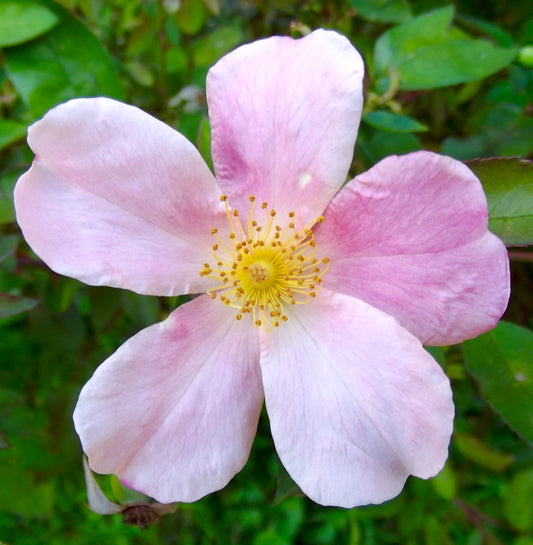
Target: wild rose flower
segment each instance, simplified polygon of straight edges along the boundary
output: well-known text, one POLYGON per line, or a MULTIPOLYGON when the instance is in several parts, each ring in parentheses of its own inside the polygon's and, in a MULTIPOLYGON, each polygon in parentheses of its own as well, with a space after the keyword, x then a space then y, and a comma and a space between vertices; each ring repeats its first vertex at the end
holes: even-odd
POLYGON ((94 471, 117 474, 125 483, 163 502, 193 501, 226 485, 247 461, 264 398, 276 448, 287 471, 309 497, 323 505, 351 506, 382 502, 399 494, 409 474, 428 479, 440 471, 446 459, 454 412, 449 381, 422 344, 455 344, 494 327, 505 308, 509 293, 508 264, 504 244, 487 230, 487 205, 480 183, 464 164, 426 151, 387 158, 340 189, 349 171, 362 104, 363 61, 348 40, 336 33, 319 30, 299 40, 278 36, 243 46, 221 59, 208 73, 207 88, 215 179, 197 151, 182 135, 138 109, 104 98, 73 100, 55 108, 29 129, 28 142, 37 156, 30 170, 21 177, 15 191, 16 217, 29 244, 53 270, 90 284, 120 287, 150 295, 200 294, 159 323, 139 332, 108 358, 83 388, 74 415, 75 426, 94 471))

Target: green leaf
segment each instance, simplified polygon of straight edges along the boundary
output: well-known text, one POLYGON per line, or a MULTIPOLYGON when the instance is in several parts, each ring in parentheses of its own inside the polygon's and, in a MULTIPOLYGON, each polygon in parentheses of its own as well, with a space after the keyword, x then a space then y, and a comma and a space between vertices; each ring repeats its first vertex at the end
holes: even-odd
POLYGON ((484 152, 487 146, 488 138, 486 134, 476 134, 473 136, 465 139, 461 139, 453 137, 446 138, 440 150, 440 153, 451 156, 458 160, 467 161, 478 157, 482 157, 486 154, 484 152))
POLYGON ((58 23, 58 19, 54 13, 42 6, 30 0, 0 0, 0 47, 12 46, 26 42, 46 32, 52 28, 58 23))
POLYGON ((473 40, 463 33, 450 27, 453 16, 453 6, 446 6, 421 15, 384 33, 377 41, 374 53, 374 64, 377 77, 384 77, 395 72, 400 90, 416 90, 447 86, 479 79, 489 76, 511 63, 519 51, 514 47, 497 47, 484 40, 473 40))
POLYGON ((273 528, 261 529, 258 534, 254 538, 252 545, 290 545, 290 542, 284 538, 279 536, 273 528))
POLYGON ((527 68, 533 68, 533 46, 529 45, 521 48, 519 52, 517 60, 522 65, 527 68))
POLYGON ((533 545, 533 537, 525 536, 521 536, 519 537, 513 541, 513 545, 533 545))
POLYGON ((193 53, 194 62, 199 66, 209 67, 213 64, 221 57, 232 49, 241 44, 244 38, 241 28, 236 26, 225 26, 218 28, 204 38, 198 41, 195 45, 193 53))
POLYGON ((363 506, 358 508, 357 511, 361 518, 378 519, 390 519, 406 508, 406 503, 405 496, 400 495, 390 501, 380 504, 363 506))
POLYGON ((350 0, 350 5, 354 7, 358 12, 359 16, 370 21, 398 23, 409 20, 412 16, 411 9, 407 0, 350 0))
POLYGON ((219 0, 203 0, 204 4, 213 15, 219 15, 221 8, 221 1, 219 0))
POLYGON ((138 319, 143 323, 150 324, 157 322, 160 316, 159 300, 155 297, 149 297, 126 291, 120 291, 121 301, 121 307, 125 313, 130 315, 132 317, 138 319))
POLYGON ((26 134, 26 126, 22 124, 16 122, 4 120, 0 120, 0 150, 6 147, 10 144, 18 140, 23 138, 26 134))
POLYGON ((180 3, 180 7, 174 16, 178 29, 186 34, 193 35, 199 32, 204 26, 208 16, 207 8, 202 0, 184 0, 180 3))
POLYGON ((447 500, 451 500, 456 496, 457 490, 456 476, 450 464, 446 464, 442 471, 436 476, 430 480, 430 482, 434 490, 443 498, 447 500))
POLYGON ((15 215, 13 202, 11 198, 4 197, 0 194, 0 225, 10 223, 15 220, 15 215))
POLYGON ((445 41, 448 35, 448 28, 453 18, 454 12, 453 6, 447 6, 429 12, 416 17, 410 21, 393 28, 381 35, 376 42, 374 53, 374 67, 377 75, 386 76, 390 69, 395 67, 408 58, 421 48, 445 41))
POLYGON ((288 544, 294 543, 294 537, 300 528, 303 521, 305 512, 304 499, 301 497, 292 497, 287 499, 283 502, 281 512, 284 515, 276 526, 276 533, 286 539, 288 544))
POLYGON ((403 90, 417 90, 448 86, 484 78, 497 72, 511 63, 518 53, 518 49, 513 47, 509 48, 495 47, 490 42, 483 40, 476 40, 460 39, 437 44, 420 49, 411 57, 396 66, 399 76, 399 88, 403 90), (439 70, 434 70, 437 64, 439 70))
POLYGON ((429 543, 433 545, 448 545, 450 541, 448 533, 448 529, 443 521, 439 521, 434 515, 430 515, 425 518, 424 522, 425 538, 425 543, 429 543))
POLYGON ((4 235, 0 237, 0 263, 4 261, 10 257, 14 254, 18 245, 19 239, 18 235, 4 235))
POLYGON ((531 204, 533 200, 533 162, 514 158, 493 158, 489 159, 472 160, 467 163, 473 172, 480 178, 487 196, 489 207, 489 228, 508 245, 524 245, 533 244, 533 210, 531 204))
POLYGON ((128 71, 132 78, 140 85, 147 87, 152 87, 154 84, 154 77, 149 67, 137 60, 133 60, 133 61, 125 63, 125 67, 128 71))
POLYGON ((35 116, 40 116, 50 107, 74 97, 105 95, 123 100, 123 90, 109 55, 97 39, 83 23, 71 16, 61 6, 55 6, 54 11, 61 15, 61 23, 45 36, 30 43, 5 50, 7 74, 23 100, 29 107, 35 116))
POLYGON ((418 132, 427 131, 428 127, 422 124, 410 117, 382 110, 372 112, 364 116, 363 120, 368 124, 379 129, 394 132, 418 132))
POLYGON ((507 424, 533 445, 533 368, 531 357, 533 353, 533 332, 513 324, 501 321, 496 328, 474 339, 463 342, 462 348, 467 370, 479 383, 482 395, 507 424))
POLYGON ((458 20, 464 25, 485 34, 486 35, 491 38, 499 45, 505 47, 510 47, 514 45, 513 39, 505 32, 497 26, 480 18, 462 15, 458 15, 458 20))
POLYGON ((276 488, 274 497, 272 501, 273 505, 278 505, 290 497, 302 496, 302 492, 298 485, 294 481, 283 467, 280 464, 276 477, 276 488))
POLYGON ((46 479, 50 468, 49 463, 56 459, 45 448, 46 429, 49 417, 45 412, 33 407, 26 405, 24 396, 15 391, 0 387, 0 421, 2 421, 2 430, 7 436, 11 445, 10 449, 0 449, 0 480, 2 493, 0 495, 0 513, 17 513, 24 516, 32 516, 45 514, 51 512, 55 498, 54 483, 46 479))
POLYGON ((425 350, 443 367, 447 366, 446 365, 446 360, 445 353, 442 347, 432 346, 424 346, 425 350))
POLYGON ((533 43, 533 17, 525 21, 519 33, 519 43, 522 45, 530 44, 533 43))
POLYGON ((511 525, 519 530, 526 532, 533 529, 533 503, 530 501, 533 496, 533 470, 519 472, 514 476, 506 491, 504 499, 504 512, 507 519, 511 525))
POLYGON ((365 141, 359 140, 360 151, 369 158, 370 162, 375 163, 381 159, 392 154, 400 154, 407 153, 421 149, 421 144, 417 135, 410 133, 395 133, 388 131, 376 130, 369 139, 365 141))
MULTIPOLYGON (((41 516, 47 514, 51 514, 56 493, 54 482, 46 482, 41 484, 37 484, 30 474, 19 469, 15 463, 6 463, 6 460, 0 459, 0 480, 2 483, 2 494, 0 498, 0 510, 13 513, 27 517, 41 516)), ((7 449, 0 452, 10 453, 15 449, 7 449)))
POLYGON ((188 61, 187 56, 183 48, 179 46, 175 46, 168 49, 166 57, 166 66, 168 74, 174 74, 186 70, 188 61))
POLYGON ((39 303, 35 300, 30 298, 25 298, 7 294, 0 293, 0 319, 22 313, 35 307, 39 303))
POLYGON ((481 466, 494 471, 502 471, 508 468, 513 463, 513 458, 508 454, 504 454, 497 451, 475 437, 470 435, 460 433, 456 433, 453 440, 455 445, 464 456, 481 466))

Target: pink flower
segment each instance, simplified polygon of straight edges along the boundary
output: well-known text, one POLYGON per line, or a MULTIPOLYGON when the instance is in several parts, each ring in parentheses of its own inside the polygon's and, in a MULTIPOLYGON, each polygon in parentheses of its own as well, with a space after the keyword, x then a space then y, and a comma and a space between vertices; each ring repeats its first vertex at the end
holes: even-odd
POLYGON ((494 327, 505 308, 509 291, 508 263, 504 244, 487 230, 487 205, 480 183, 464 164, 426 151, 387 158, 340 189, 349 171, 362 103, 363 61, 348 40, 337 33, 319 30, 300 40, 278 36, 243 46, 223 58, 208 72, 207 87, 216 180, 194 147, 182 135, 138 109, 104 98, 73 100, 55 108, 30 128, 28 142, 37 156, 30 170, 21 177, 14 192, 18 221, 29 244, 53 270, 91 284, 122 287, 147 295, 203 294, 176 309, 167 319, 138 333, 108 358, 83 388, 74 415, 76 428, 94 471, 117 474, 125 483, 163 502, 193 501, 224 486, 246 464, 264 398, 276 448, 287 471, 309 497, 323 505, 351 506, 382 502, 399 494, 409 474, 428 479, 440 471, 446 459, 454 412, 449 381, 422 344, 455 344, 494 327))

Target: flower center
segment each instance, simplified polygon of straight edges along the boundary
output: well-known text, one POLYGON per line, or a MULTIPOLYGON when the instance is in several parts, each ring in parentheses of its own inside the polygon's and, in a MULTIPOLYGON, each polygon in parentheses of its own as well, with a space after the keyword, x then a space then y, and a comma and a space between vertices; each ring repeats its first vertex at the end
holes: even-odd
POLYGON ((329 266, 329 258, 315 258, 316 246, 311 228, 314 223, 325 221, 322 215, 300 231, 296 230, 294 223, 294 212, 290 212, 285 228, 275 222, 276 211, 268 208, 267 203, 262 203, 261 208, 265 214, 264 224, 260 226, 254 218, 255 198, 250 195, 251 206, 246 228, 242 225, 238 211, 229 209, 226 196, 222 196, 231 230, 226 241, 221 239, 216 228, 211 231, 216 240, 212 247, 215 265, 205 263, 199 275, 216 280, 219 284, 207 291, 213 299, 217 297, 226 305, 238 309, 236 319, 241 320, 246 313, 251 314, 256 327, 263 326, 268 332, 288 319, 283 305, 293 305, 306 303, 313 299, 321 286, 322 278, 329 266))

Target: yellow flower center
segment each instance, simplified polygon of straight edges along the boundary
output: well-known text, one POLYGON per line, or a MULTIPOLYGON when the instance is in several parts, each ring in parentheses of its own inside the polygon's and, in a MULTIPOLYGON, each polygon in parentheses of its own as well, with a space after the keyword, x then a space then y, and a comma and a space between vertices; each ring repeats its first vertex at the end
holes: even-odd
POLYGON ((226 305, 238 309, 236 319, 241 320, 245 314, 251 314, 256 327, 263 326, 268 332, 287 320, 284 306, 306 303, 313 299, 321 286, 323 276, 328 269, 329 258, 315 258, 316 248, 311 225, 325 221, 322 215, 298 232, 294 224, 294 212, 290 212, 285 228, 275 222, 276 211, 268 208, 267 203, 262 203, 261 208, 265 214, 264 227, 254 219, 255 198, 250 196, 251 207, 246 229, 242 224, 237 210, 230 211, 225 195, 220 199, 225 203, 227 216, 231 229, 227 240, 222 240, 216 228, 211 231, 216 240, 212 247, 214 264, 205 263, 200 275, 216 280, 219 284, 207 291, 213 299, 217 297, 226 305))

